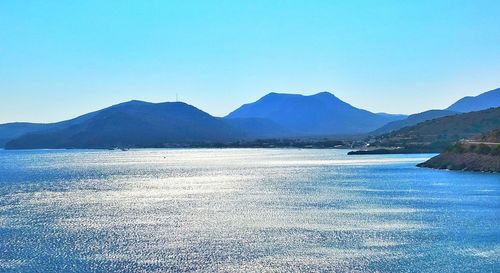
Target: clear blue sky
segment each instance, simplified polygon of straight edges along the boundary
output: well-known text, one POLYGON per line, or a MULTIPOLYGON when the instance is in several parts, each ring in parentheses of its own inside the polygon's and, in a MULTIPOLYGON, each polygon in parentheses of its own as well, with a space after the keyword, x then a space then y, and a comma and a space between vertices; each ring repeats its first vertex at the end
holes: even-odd
POLYGON ((500 1, 437 1, 234 1, 26 1, 6 0, 0 2, 0 122, 21 121, 49 122, 65 119, 127 100, 136 99, 157 102, 174 100, 177 92, 180 99, 214 115, 224 115, 244 103, 254 101, 269 92, 313 94, 322 91, 329 91, 355 106, 376 112, 412 113, 434 108, 443 108, 463 96, 474 95, 500 86, 500 1))

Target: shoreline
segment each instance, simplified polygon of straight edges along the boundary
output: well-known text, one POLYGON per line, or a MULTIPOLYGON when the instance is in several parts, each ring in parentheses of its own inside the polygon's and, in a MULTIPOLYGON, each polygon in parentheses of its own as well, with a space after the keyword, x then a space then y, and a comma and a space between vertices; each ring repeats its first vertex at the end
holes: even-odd
POLYGON ((500 173, 500 156, 480 154, 476 153, 466 153, 444 152, 424 162, 417 164, 417 167, 425 168, 429 168, 442 170, 463 171, 483 172, 496 173, 500 173))

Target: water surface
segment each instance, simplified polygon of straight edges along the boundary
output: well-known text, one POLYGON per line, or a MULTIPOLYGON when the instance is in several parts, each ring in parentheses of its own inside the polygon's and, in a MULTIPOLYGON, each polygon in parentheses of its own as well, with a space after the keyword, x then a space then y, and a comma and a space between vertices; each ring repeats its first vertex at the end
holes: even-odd
POLYGON ((382 155, 346 156, 343 150, 253 149, 157 149, 153 150, 109 151, 0 151, 0 272, 9 272, 309 272, 349 271, 354 272, 498 272, 500 265, 500 176, 495 174, 456 172, 416 168, 415 164, 423 161, 432 155, 382 155))

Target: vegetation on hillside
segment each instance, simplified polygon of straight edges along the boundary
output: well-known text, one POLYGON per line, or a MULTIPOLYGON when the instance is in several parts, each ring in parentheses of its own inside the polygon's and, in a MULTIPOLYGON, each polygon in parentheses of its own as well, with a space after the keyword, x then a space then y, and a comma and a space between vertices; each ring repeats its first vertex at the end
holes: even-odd
POLYGON ((498 172, 500 172, 500 155, 485 154, 473 152, 458 153, 452 152, 444 152, 432 158, 425 162, 419 164, 416 166, 438 169, 458 170, 471 171, 498 172))
POLYGON ((467 144, 462 142, 458 142, 452 146, 448 148, 447 148, 445 152, 458 153, 456 154, 472 153, 481 154, 485 155, 500 156, 500 144, 494 145, 488 145, 483 143, 475 144, 467 144))
POLYGON ((432 158, 425 162, 418 165, 420 167, 426 167, 439 169, 462 170, 500 172, 500 130, 497 129, 474 138, 470 140, 460 141, 455 144, 439 155, 432 158))
MULTIPOLYGON (((413 126, 405 127, 399 130, 368 140, 369 147, 374 147, 367 152, 375 154, 374 150, 378 149, 383 153, 388 153, 429 152, 443 152, 457 141, 465 139, 473 139, 474 137, 483 133, 494 131, 491 136, 484 136, 487 138, 491 138, 499 133, 496 131, 500 126, 500 107, 485 110, 444 117, 423 122, 413 126), (383 152, 385 150, 390 152, 383 152)), ((362 151, 358 153, 368 153, 362 151)), ((356 152, 351 154, 357 154, 356 152)))
POLYGON ((497 129, 490 132, 482 134, 474 139, 477 141, 487 142, 496 143, 500 143, 500 129, 497 129))

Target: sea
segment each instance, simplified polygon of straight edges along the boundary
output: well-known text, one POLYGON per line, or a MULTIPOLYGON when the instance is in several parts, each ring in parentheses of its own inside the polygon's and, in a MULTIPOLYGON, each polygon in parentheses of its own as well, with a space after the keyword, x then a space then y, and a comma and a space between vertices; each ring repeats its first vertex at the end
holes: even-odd
POLYGON ((113 150, 0 150, 0 272, 500 272, 500 174, 438 170, 415 167, 435 154, 379 155, 346 155, 348 150, 324 149, 132 149, 127 151, 113 150))

